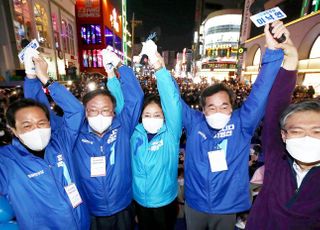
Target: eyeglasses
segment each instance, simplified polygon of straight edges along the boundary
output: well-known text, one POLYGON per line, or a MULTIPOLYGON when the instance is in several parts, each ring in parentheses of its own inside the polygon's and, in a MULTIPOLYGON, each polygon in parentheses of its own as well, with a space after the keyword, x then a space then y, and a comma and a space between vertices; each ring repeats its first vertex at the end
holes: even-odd
POLYGON ((319 138, 320 140, 320 128, 316 128, 308 130, 294 128, 292 129, 282 129, 288 134, 286 135, 290 138, 301 138, 307 136, 313 137, 315 138, 319 138))
POLYGON ((91 108, 86 110, 89 116, 98 116, 100 114, 104 116, 111 116, 113 113, 114 112, 107 108, 101 110, 93 108, 91 108))

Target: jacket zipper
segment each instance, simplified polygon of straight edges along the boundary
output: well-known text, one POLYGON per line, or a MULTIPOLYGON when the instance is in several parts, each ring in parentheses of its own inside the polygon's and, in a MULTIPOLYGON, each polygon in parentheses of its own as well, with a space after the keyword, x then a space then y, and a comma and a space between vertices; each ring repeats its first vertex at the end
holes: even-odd
POLYGON ((48 165, 50 173, 53 179, 54 180, 57 187, 57 191, 58 190, 60 194, 67 203, 69 208, 71 211, 73 219, 77 227, 77 229, 80 229, 78 225, 78 222, 76 221, 76 217, 75 219, 73 208, 74 210, 73 206, 71 209, 71 206, 69 198, 67 198, 69 199, 65 198, 65 194, 63 194, 66 193, 64 189, 63 191, 65 192, 62 194, 61 193, 60 189, 58 189, 58 186, 60 185, 58 185, 56 180, 53 174, 52 169, 52 165, 50 164, 48 165))
MULTIPOLYGON (((293 195, 289 201, 287 202, 286 207, 288 208, 292 207, 295 202, 297 199, 301 191, 301 189, 302 187, 314 172, 318 170, 316 169, 320 169, 320 167, 313 167, 315 168, 311 168, 310 170, 303 179, 301 185, 300 183, 300 187, 298 187, 296 177, 295 172, 293 172, 293 175, 296 187, 295 191, 293 195)), ((292 167, 291 169, 293 170, 292 167)))

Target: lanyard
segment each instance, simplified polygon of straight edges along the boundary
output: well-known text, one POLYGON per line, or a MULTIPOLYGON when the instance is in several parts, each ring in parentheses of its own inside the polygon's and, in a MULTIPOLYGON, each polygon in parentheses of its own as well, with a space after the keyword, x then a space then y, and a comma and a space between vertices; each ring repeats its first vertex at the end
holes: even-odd
POLYGON ((72 184, 71 183, 71 178, 67 167, 65 163, 63 161, 63 174, 66 180, 68 185, 72 184))

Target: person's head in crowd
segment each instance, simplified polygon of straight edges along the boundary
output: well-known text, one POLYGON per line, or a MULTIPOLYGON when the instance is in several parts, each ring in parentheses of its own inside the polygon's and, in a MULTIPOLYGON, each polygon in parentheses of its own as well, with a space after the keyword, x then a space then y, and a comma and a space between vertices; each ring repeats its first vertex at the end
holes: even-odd
POLYGON ((150 94, 145 97, 142 109, 142 113, 141 118, 143 126, 147 133, 154 134, 158 132, 163 125, 164 121, 164 116, 161 105, 160 98, 157 94, 150 94))
POLYGON ((233 91, 223 83, 218 83, 205 88, 202 92, 200 96, 200 103, 207 122, 209 126, 215 129, 221 129, 227 124, 230 119, 233 110, 234 98, 235 97, 233 91))
POLYGON ((283 141, 286 143, 286 148, 288 152, 295 161, 299 164, 301 168, 307 169, 319 164, 320 162, 320 101, 314 100, 309 100, 290 105, 282 114, 280 119, 281 133, 283 141))
POLYGON ((84 106, 86 111, 86 117, 88 121, 89 125, 93 130, 94 132, 100 136, 102 136, 105 132, 110 126, 112 122, 114 116, 114 112, 116 105, 116 101, 113 95, 109 91, 102 89, 96 89, 85 94, 82 100, 84 106))
POLYGON ((36 151, 42 151, 48 144, 50 140, 51 136, 51 130, 49 112, 48 108, 44 105, 38 102, 31 99, 21 99, 9 105, 9 106, 6 112, 6 117, 7 123, 15 136, 19 139, 21 143, 31 150, 36 151))

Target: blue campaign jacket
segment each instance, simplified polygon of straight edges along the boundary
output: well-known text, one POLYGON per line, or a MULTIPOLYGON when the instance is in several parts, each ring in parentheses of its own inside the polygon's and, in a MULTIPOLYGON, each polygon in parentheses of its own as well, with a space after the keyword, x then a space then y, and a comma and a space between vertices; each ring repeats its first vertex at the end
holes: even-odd
POLYGON ((122 111, 114 117, 111 126, 101 138, 92 132, 87 122, 84 123, 80 132, 74 152, 76 163, 84 192, 84 197, 88 204, 90 213, 95 216, 110 216, 122 210, 128 206, 132 200, 132 178, 131 167, 130 144, 130 138, 137 123, 140 115, 143 97, 143 93, 138 81, 135 76, 131 68, 123 66, 119 68, 121 87, 123 92, 124 102, 124 107, 119 109, 122 111), (91 157, 96 157, 98 156, 106 156, 106 176, 94 177, 90 177, 90 165, 91 157))
MULTIPOLYGON (((83 118, 83 110, 81 104, 62 86, 57 83, 53 83, 49 88, 52 97, 55 101, 64 111, 63 126, 56 130, 52 130, 51 138, 49 143, 45 150, 44 160, 30 153, 20 142, 16 137, 11 144, 0 148, 0 193, 6 196, 10 202, 15 212, 20 229, 89 229, 90 225, 88 210, 84 202, 75 208, 73 208, 64 189, 67 184, 66 175, 64 172, 63 161, 68 171, 72 182, 80 189, 75 174, 73 164, 71 158, 71 152, 76 140, 81 121, 83 118)), ((37 94, 43 93, 40 82, 36 79, 32 80, 26 78, 25 85, 25 97, 32 95, 33 99, 37 94)))
POLYGON ((184 104, 183 109, 183 120, 187 135, 185 163, 185 195, 187 204, 194 209, 202 212, 214 214, 223 214, 241 212, 250 208, 249 184, 248 171, 248 161, 250 142, 256 128, 264 114, 266 102, 273 83, 280 68, 283 57, 283 50, 269 50, 267 49, 262 61, 262 67, 250 94, 240 109, 234 110, 230 120, 226 126, 220 130, 215 130, 209 127, 204 116, 201 112, 193 110, 184 104), (211 172, 208 154, 208 152, 222 148, 226 153, 226 160, 229 170, 217 172, 211 172))
POLYGON ((164 67, 155 73, 157 80, 157 85, 160 96, 161 104, 165 119, 163 126, 153 138, 148 142, 147 133, 142 124, 137 125, 131 139, 132 168, 133 176, 133 197, 139 204, 145 207, 160 207, 169 204, 176 198, 178 190, 177 179, 178 164, 179 146, 182 129, 182 107, 179 92, 175 85, 169 72, 164 67))

